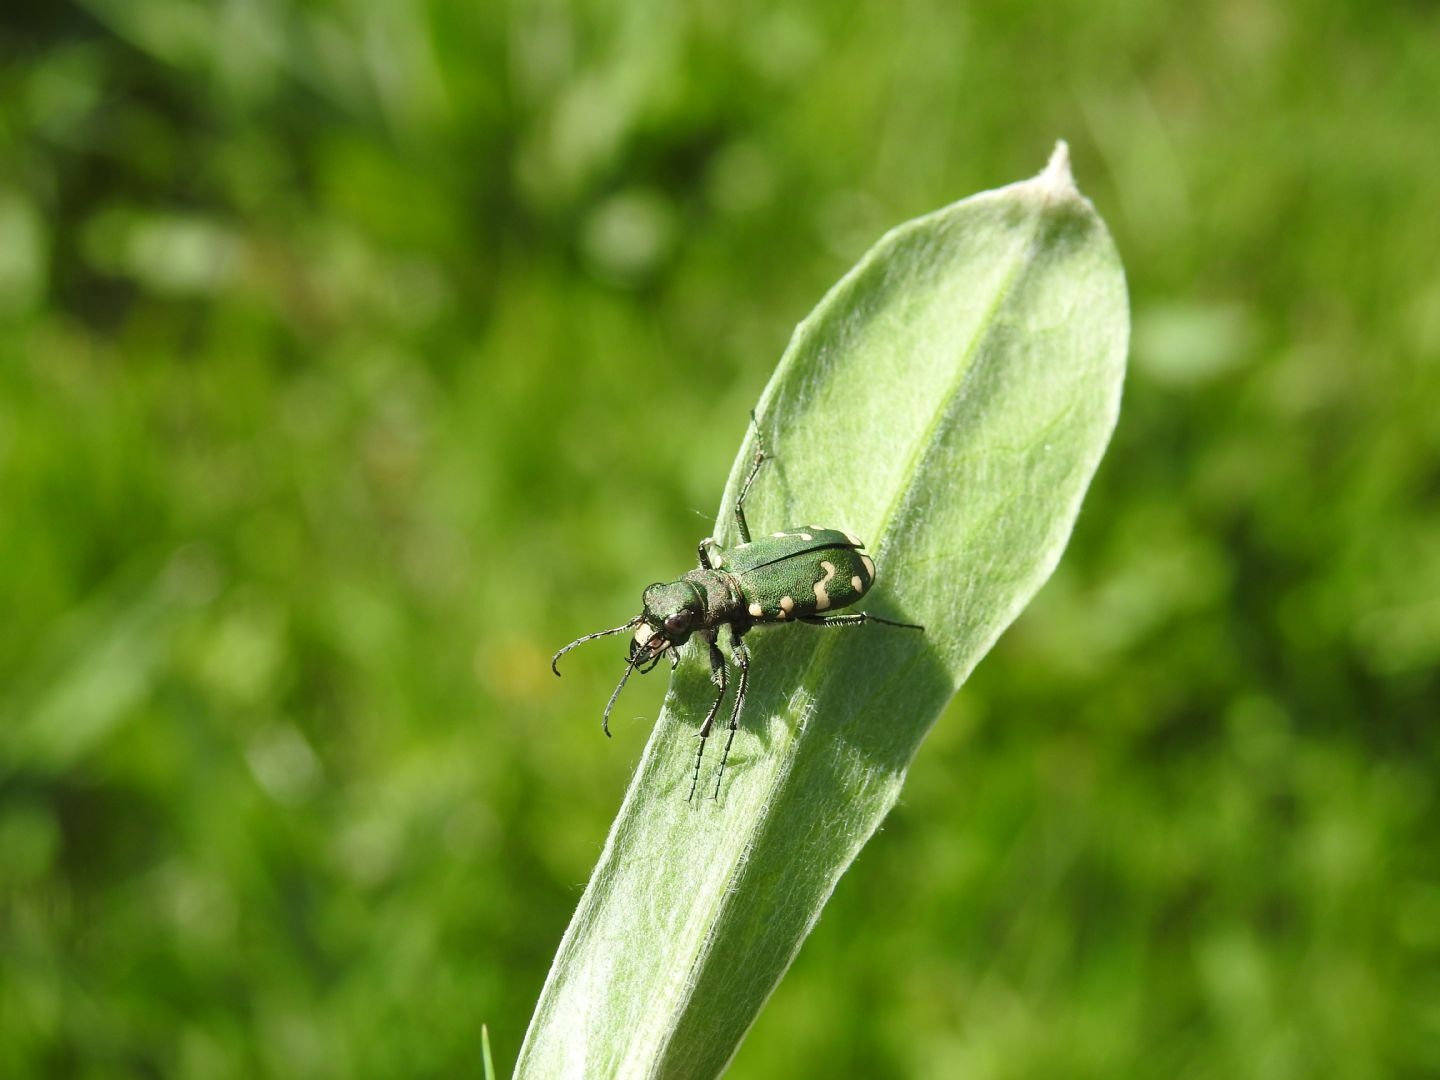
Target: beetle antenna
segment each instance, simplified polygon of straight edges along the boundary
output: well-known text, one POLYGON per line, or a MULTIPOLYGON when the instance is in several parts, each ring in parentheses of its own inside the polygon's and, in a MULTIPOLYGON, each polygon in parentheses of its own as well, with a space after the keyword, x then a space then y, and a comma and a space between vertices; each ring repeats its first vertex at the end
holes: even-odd
POLYGON ((598 638, 625 632, 633 628, 639 624, 644 616, 637 616, 624 625, 585 635, 571 642, 560 649, 552 658, 552 669, 556 675, 560 675, 557 664, 561 657, 581 644, 598 638))
POLYGON ((608 727, 608 721, 614 706, 626 682, 636 666, 633 661, 627 660, 625 669, 605 708, 602 720, 602 729, 607 737, 611 737, 608 727))

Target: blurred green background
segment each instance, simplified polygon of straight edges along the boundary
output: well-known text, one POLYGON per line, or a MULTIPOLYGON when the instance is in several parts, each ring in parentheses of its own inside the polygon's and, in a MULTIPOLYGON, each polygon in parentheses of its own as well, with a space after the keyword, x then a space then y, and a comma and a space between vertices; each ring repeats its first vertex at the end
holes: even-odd
POLYGON ((794 325, 885 228, 957 198, 1035 173, 1062 136, 1128 267, 1134 314, 1132 365, 1120 427, 1060 571, 944 715, 913 769, 905 799, 850 873, 733 1065, 734 1077, 1359 1077, 1440 1075, 1440 737, 1440 12, 1432 5, 1343 2, 753 3, 24 0, 0 15, 0 1074, 11 1076, 323 1077, 476 1075, 482 1020, 506 1069, 658 705, 661 677, 633 686, 610 742, 597 729, 617 654, 596 647, 557 682, 546 667, 557 644, 629 616, 643 584, 690 564, 757 396, 794 325))

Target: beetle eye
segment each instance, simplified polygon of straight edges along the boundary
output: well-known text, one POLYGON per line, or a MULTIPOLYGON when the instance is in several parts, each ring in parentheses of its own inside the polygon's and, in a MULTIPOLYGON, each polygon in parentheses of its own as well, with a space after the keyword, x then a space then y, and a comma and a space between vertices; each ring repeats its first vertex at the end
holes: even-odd
POLYGON ((665 629, 668 633, 675 634, 683 632, 688 626, 689 620, 689 615, 685 612, 681 612, 670 616, 665 619, 664 624, 665 629))

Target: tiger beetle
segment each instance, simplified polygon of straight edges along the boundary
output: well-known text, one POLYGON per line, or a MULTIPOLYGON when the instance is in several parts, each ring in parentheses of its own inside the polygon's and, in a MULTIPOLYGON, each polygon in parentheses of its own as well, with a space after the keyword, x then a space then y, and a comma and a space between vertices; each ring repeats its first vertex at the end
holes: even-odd
POLYGON ((654 583, 643 590, 643 612, 623 625, 582 636, 561 648, 552 659, 552 669, 558 677, 558 659, 579 645, 598 638, 633 631, 624 671, 604 710, 601 727, 609 738, 608 719, 631 672, 649 673, 667 656, 673 669, 678 663, 678 650, 696 633, 707 647, 716 694, 701 726, 689 801, 697 788, 704 749, 727 688, 727 666, 717 641, 721 628, 729 628, 731 657, 740 672, 713 797, 717 797, 747 691, 750 655, 742 637, 757 624, 803 623, 823 627, 847 627, 870 623, 924 631, 922 626, 889 620, 865 613, 820 615, 858 602, 875 583, 876 568, 860 539, 844 531, 814 526, 792 527, 752 541, 743 506, 766 457, 756 424, 757 450, 734 507, 741 544, 726 550, 711 536, 698 543, 698 568, 669 583, 654 583))

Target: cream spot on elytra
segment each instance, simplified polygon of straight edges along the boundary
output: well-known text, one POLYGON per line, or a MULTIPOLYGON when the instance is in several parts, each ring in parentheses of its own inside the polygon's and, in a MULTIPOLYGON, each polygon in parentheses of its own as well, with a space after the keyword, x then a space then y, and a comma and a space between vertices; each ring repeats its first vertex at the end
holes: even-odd
POLYGON ((866 573, 872 583, 875 578, 875 566, 872 559, 866 555, 861 555, 861 561, 866 573))
POLYGON ((836 570, 834 564, 828 561, 823 561, 819 564, 825 572, 824 578, 814 583, 814 590, 816 597, 816 611, 826 611, 832 604, 826 587, 835 576, 836 570))
POLYGON ((865 589, 864 583, 863 582, 859 575, 854 575, 851 580, 852 588, 858 593, 863 593, 865 589))
POLYGON ((750 615, 754 618, 761 618, 763 615, 763 609, 758 602, 750 605, 748 609, 750 615))
POLYGON ((795 603, 792 597, 787 595, 782 597, 779 603, 783 613, 787 614, 793 610, 795 603))

